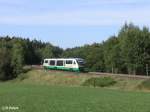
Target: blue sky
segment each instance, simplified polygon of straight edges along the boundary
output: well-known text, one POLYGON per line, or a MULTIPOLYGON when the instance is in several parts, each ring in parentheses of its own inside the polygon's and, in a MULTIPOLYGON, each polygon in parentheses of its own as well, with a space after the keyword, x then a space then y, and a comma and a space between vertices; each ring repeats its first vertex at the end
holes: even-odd
POLYGON ((116 35, 122 25, 126 22, 132 22, 137 25, 141 26, 145 26, 150 27, 150 13, 149 15, 150 7, 150 0, 0 0, 0 35, 3 36, 7 35, 14 36, 18 36, 26 38, 36 39, 51 43, 60 47, 65 48, 79 46, 86 44, 90 44, 96 42, 101 42, 108 38, 112 35, 116 35))

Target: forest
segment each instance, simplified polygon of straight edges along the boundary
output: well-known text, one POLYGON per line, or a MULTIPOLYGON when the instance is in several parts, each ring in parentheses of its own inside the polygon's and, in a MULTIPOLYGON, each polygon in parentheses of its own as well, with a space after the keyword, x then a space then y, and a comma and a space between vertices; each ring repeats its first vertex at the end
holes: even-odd
POLYGON ((0 37, 0 80, 6 80, 11 79, 16 77, 21 73, 23 72, 23 66, 25 65, 29 65, 42 64, 43 59, 46 58, 60 58, 77 57, 85 59, 86 63, 86 68, 90 71, 94 71, 114 73, 118 73, 138 75, 146 75, 146 66, 150 66, 150 32, 148 27, 143 27, 141 28, 131 23, 129 24, 125 23, 121 28, 117 35, 111 36, 105 41, 104 41, 100 43, 94 43, 90 45, 86 45, 78 47, 63 49, 57 46, 52 45, 50 42, 43 42, 40 40, 30 40, 29 38, 13 37, 6 36, 0 37))

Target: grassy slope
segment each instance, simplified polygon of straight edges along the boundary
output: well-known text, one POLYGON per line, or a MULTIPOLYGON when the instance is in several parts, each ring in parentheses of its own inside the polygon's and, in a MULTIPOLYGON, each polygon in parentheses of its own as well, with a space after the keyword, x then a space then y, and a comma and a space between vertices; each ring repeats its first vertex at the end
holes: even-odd
POLYGON ((19 83, 33 84, 48 85, 60 85, 65 86, 63 85, 69 86, 67 85, 72 86, 78 86, 82 84, 85 80, 89 78, 85 75, 81 75, 80 73, 70 72, 54 71, 37 70, 36 70, 32 70, 28 72, 19 76, 18 78, 12 81, 12 82, 19 83))
POLYGON ((149 93, 135 92, 127 92, 115 90, 104 89, 100 88, 78 87, 63 87, 42 85, 14 84, 10 83, 6 83, 4 84, 0 84, 0 107, 7 105, 14 106, 16 106, 20 107, 19 112, 149 112, 150 110, 149 103, 150 105, 150 95, 149 93))
MULTIPOLYGON (((25 74, 20 75, 20 77, 13 81, 11 82, 19 83, 32 84, 49 85, 53 85, 74 86, 78 86, 82 85, 83 82, 89 78, 94 77, 100 77, 96 75, 89 75, 81 73, 66 72, 58 71, 51 71, 37 70, 33 70, 31 71, 30 71, 25 74)), ((114 76, 116 77, 112 77, 119 82, 113 86, 112 86, 108 88, 115 89, 132 90, 136 90, 138 85, 144 80, 140 79, 135 79, 121 78, 114 76)))

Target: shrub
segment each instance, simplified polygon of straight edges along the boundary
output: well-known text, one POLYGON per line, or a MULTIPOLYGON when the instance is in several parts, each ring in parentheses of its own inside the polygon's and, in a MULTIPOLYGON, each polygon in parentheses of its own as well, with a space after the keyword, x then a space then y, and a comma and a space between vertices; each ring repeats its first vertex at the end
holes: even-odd
POLYGON ((29 77, 25 74, 20 74, 18 77, 19 80, 22 81, 28 78, 29 77))
POLYGON ((138 87, 141 89, 144 89, 142 88, 150 90, 150 79, 146 79, 148 80, 144 80, 138 87))
POLYGON ((91 78, 86 80, 83 84, 83 86, 88 86, 101 87, 105 87, 110 86, 116 83, 116 81, 110 77, 93 77, 91 78))

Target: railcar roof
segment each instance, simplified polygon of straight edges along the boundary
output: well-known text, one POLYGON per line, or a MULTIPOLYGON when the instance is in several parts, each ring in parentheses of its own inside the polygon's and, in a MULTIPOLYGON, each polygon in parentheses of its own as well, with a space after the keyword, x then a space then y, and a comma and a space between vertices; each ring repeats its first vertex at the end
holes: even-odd
POLYGON ((53 60, 58 59, 70 59, 81 60, 85 60, 81 58, 47 58, 43 60, 50 60, 55 59, 53 60))

